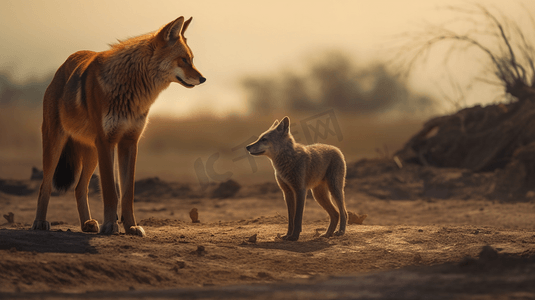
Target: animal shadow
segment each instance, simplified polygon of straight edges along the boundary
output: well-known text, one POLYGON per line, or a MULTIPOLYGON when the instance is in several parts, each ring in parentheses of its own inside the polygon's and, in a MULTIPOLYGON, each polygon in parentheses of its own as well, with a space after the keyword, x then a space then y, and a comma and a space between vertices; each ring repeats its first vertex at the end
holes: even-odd
POLYGON ((96 247, 90 245, 90 240, 99 236, 85 233, 65 231, 64 232, 46 231, 18 230, 2 229, 0 232, 0 250, 24 251, 28 252, 51 253, 97 253, 96 247))
POLYGON ((256 243, 252 244, 243 244, 240 246, 255 248, 269 249, 276 250, 282 250, 291 252, 302 253, 310 253, 314 252, 321 251, 328 248, 333 246, 327 239, 323 238, 316 238, 309 240, 304 239, 296 241, 287 241, 276 238, 275 241, 261 242, 256 243))

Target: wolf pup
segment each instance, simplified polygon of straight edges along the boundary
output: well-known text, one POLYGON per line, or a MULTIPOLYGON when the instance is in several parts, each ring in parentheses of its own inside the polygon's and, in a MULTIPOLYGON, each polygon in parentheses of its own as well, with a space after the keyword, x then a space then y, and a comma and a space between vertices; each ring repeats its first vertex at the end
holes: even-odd
POLYGON ((315 144, 307 146, 297 143, 290 132, 290 121, 288 117, 284 117, 280 123, 277 119, 268 130, 260 135, 259 139, 245 148, 249 153, 256 156, 265 155, 270 159, 275 170, 276 180, 284 195, 288 210, 288 233, 281 238, 293 241, 297 240, 302 230, 302 220, 307 190, 311 189, 314 197, 319 204, 326 210, 330 217, 330 224, 326 232, 320 236, 330 237, 334 235, 344 235, 347 222, 347 213, 344 198, 344 191, 346 171, 346 165, 344 157, 340 150, 333 146, 322 144, 315 144), (338 208, 338 212, 333 205, 329 192, 338 208), (334 233, 339 219, 340 223, 339 231, 334 233))
POLYGON ((157 96, 173 82, 177 82, 188 89, 207 81, 193 65, 193 54, 186 42, 184 34, 192 19, 186 21, 180 17, 155 32, 121 41, 102 52, 80 51, 73 54, 60 66, 44 95, 42 132, 43 154, 43 181, 40 188, 35 219, 32 230, 50 230, 50 224, 46 220, 47 209, 53 185, 59 190, 67 190, 77 180, 75 194, 82 231, 110 234, 118 232, 117 214, 118 202, 120 197, 124 229, 127 234, 145 236, 144 228, 137 226, 134 214, 134 181, 138 141, 145 127, 149 110, 157 96), (87 197, 89 181, 98 163, 100 172, 100 181, 104 206, 104 222, 101 227, 91 216, 87 197), (118 192, 115 187, 114 172, 114 155, 117 147, 119 172, 118 192))

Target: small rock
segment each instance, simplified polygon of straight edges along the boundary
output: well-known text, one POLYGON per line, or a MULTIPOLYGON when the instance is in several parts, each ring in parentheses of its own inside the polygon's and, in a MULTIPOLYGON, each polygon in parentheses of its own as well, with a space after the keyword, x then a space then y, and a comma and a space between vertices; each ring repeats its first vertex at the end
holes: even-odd
POLYGON ((252 236, 248 238, 248 242, 252 243, 256 243, 257 241, 257 234, 256 234, 252 235, 252 236))
POLYGON ((32 171, 31 175, 30 180, 42 180, 43 178, 43 171, 38 169, 39 168, 33 167, 32 166, 32 171))
POLYGON ((212 192, 210 196, 212 198, 220 198, 218 199, 230 198, 234 196, 241 188, 241 185, 235 181, 231 179, 228 179, 230 180, 220 183, 218 187, 213 191, 212 192))
POLYGON ((177 265, 178 269, 182 269, 185 268, 186 264, 185 261, 177 261, 177 265))
POLYGON ((189 214, 192 221, 192 223, 200 223, 199 219, 198 218, 198 212, 197 208, 192 208, 189 214))
POLYGON ((260 278, 264 278, 264 279, 273 277, 268 273, 266 272, 258 272, 257 276, 260 278))
POLYGON ((487 245, 488 246, 484 246, 479 254, 479 259, 485 261, 491 261, 497 259, 499 256, 497 250, 492 247, 487 245))
POLYGON ((349 211, 348 212, 348 224, 356 224, 361 225, 368 215, 367 214, 359 215, 353 212, 349 211))
POLYGON ((8 221, 9 224, 13 224, 14 222, 14 213, 10 212, 7 214, 2 216, 8 221))
POLYGON ((197 246, 197 249, 189 253, 192 254, 200 256, 203 256, 208 253, 205 251, 205 247, 201 245, 197 246))
POLYGON ((53 226, 68 224, 66 222, 62 221, 53 221, 49 223, 53 226))

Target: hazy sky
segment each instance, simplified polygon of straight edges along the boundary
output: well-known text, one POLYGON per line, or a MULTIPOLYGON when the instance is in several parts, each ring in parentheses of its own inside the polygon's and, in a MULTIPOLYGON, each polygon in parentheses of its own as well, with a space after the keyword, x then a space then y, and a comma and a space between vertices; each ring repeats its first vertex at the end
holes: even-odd
MULTIPOLYGON (((195 55, 195 64, 208 80, 204 85, 191 89, 185 89, 177 84, 171 85, 160 97, 153 108, 153 113, 161 113, 175 116, 182 116, 195 111, 209 109, 220 114, 244 112, 243 101, 244 96, 238 84, 240 78, 248 74, 268 75, 281 70, 290 70, 304 65, 306 60, 327 50, 338 49, 350 54, 359 65, 382 60, 393 52, 386 45, 397 34, 415 29, 425 21, 437 23, 451 18, 452 14, 440 8, 447 5, 468 3, 459 1, 431 0, 295 1, 256 1, 246 0, 224 1, 125 1, 21 0, 11 1, 1 0, 0 16, 0 68, 12 67, 17 77, 43 76, 56 70, 71 53, 80 50, 104 50, 117 39, 123 39, 155 30, 179 16, 194 17, 193 21, 186 34, 189 44, 195 55)), ((516 15, 524 15, 525 7, 535 16, 535 1, 486 0, 480 2, 486 5, 498 7, 500 11, 514 19, 516 15)), ((412 79, 416 90, 431 89, 425 74, 412 79)))

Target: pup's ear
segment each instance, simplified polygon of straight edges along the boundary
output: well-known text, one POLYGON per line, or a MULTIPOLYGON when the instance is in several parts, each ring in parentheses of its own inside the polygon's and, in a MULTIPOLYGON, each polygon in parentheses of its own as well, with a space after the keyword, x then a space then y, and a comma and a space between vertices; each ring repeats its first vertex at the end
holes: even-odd
POLYGON ((277 131, 281 132, 282 133, 286 134, 289 132, 290 122, 289 118, 287 117, 288 116, 284 117, 277 127, 277 131))
POLYGON ((278 118, 277 121, 276 119, 272 125, 271 125, 270 129, 273 128, 277 127, 279 123, 278 118))
POLYGON ((180 35, 183 30, 184 21, 184 17, 181 16, 175 20, 169 23, 160 30, 158 34, 158 37, 165 42, 169 44, 174 44, 180 37, 180 35))
POLYGON ((184 33, 187 29, 192 20, 192 17, 189 18, 189 19, 185 21, 181 31, 181 34, 184 38, 184 33))

